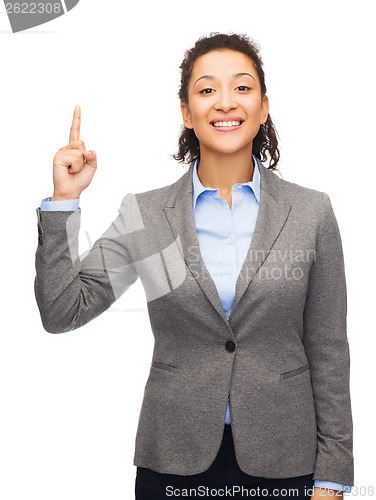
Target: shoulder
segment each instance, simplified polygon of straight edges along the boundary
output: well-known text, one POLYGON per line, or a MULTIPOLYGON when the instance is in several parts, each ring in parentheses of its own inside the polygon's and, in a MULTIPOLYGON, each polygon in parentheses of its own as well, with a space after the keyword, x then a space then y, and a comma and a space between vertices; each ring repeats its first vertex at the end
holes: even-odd
POLYGON ((142 208, 147 211, 152 209, 154 212, 162 209, 167 205, 170 198, 171 194, 176 188, 177 182, 158 188, 152 189, 147 191, 139 192, 135 193, 134 195, 137 201, 142 208))
POLYGON ((292 205, 292 208, 296 211, 300 211, 302 215, 308 212, 310 213, 314 212, 320 217, 323 211, 327 205, 330 205, 330 198, 326 192, 308 187, 282 178, 275 172, 269 169, 266 169, 268 178, 270 179, 276 192, 292 205))
POLYGON ((311 188, 279 177, 277 173, 268 170, 269 175, 273 174, 275 178, 275 182, 279 189, 283 190, 287 197, 292 201, 300 201, 298 200, 312 201, 313 203, 322 202, 323 194, 321 190, 311 188))
POLYGON ((290 217, 292 221, 297 221, 305 227, 313 227, 318 231, 319 226, 338 226, 329 195, 325 192, 318 189, 315 189, 281 178, 279 173, 262 166, 264 169, 264 177, 271 194, 278 203, 286 203, 291 206, 290 217))
POLYGON ((144 223, 159 223, 161 218, 164 218, 164 209, 175 205, 187 192, 190 184, 189 179, 189 171, 183 174, 178 180, 170 184, 157 188, 145 191, 129 193, 123 198, 122 206, 127 207, 124 209, 129 211, 129 206, 137 207, 137 213, 141 216, 144 223))

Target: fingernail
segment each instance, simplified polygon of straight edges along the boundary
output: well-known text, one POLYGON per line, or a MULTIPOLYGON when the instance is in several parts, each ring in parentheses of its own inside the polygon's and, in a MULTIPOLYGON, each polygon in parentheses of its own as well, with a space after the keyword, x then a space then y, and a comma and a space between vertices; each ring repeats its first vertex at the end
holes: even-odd
POLYGON ((87 156, 91 157, 92 156, 92 152, 90 151, 88 151, 87 154, 87 156))

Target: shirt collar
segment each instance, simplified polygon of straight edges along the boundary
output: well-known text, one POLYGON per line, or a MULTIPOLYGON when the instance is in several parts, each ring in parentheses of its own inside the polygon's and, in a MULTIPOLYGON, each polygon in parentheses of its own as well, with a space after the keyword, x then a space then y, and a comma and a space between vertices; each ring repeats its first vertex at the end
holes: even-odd
MULTIPOLYGON (((197 199, 202 192, 207 191, 216 191, 216 189, 203 186, 199 179, 197 172, 198 167, 200 162, 197 158, 194 163, 193 170, 193 211, 196 205, 197 199)), ((252 154, 252 158, 254 167, 253 180, 245 183, 238 183, 236 184, 246 185, 250 186, 258 202, 260 202, 260 194, 261 188, 259 167, 255 157, 252 154)))

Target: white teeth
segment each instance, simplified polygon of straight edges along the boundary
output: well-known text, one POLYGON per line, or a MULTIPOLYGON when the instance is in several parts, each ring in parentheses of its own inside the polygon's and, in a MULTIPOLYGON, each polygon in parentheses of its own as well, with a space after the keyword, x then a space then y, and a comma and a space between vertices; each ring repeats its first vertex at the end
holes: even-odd
POLYGON ((226 122, 215 122, 212 124, 216 127, 225 127, 238 126, 240 125, 240 121, 230 121, 226 122))

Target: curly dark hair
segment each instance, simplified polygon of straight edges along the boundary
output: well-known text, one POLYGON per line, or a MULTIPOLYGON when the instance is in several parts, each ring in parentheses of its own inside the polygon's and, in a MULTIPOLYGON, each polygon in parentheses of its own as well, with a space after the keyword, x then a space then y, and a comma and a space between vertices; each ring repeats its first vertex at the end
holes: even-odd
MULTIPOLYGON (((198 57, 217 49, 228 49, 240 52, 246 54, 252 61, 257 72, 261 87, 261 97, 263 98, 267 91, 265 83, 265 77, 263 67, 263 62, 260 55, 260 45, 243 34, 238 34, 234 33, 226 34, 214 32, 207 36, 200 37, 191 49, 185 51, 184 58, 180 66, 181 72, 181 84, 178 94, 180 101, 188 104, 188 85, 191 75, 194 63, 198 57)), ((266 123, 262 124, 253 142, 252 154, 264 163, 267 159, 266 152, 268 152, 271 159, 268 169, 273 170, 278 170, 276 166, 279 160, 280 154, 278 146, 277 132, 269 113, 266 123)), ((200 157, 199 141, 193 129, 189 129, 183 125, 181 131, 178 142, 178 152, 170 156, 181 163, 185 163, 190 164, 200 157)))

